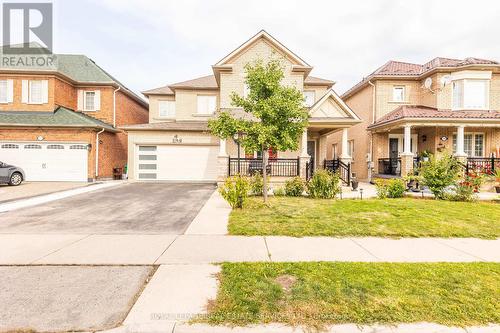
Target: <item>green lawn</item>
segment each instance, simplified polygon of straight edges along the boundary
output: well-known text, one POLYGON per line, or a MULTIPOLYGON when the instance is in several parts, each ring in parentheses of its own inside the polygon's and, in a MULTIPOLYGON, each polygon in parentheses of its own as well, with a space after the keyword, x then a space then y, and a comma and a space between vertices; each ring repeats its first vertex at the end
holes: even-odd
POLYGON ((220 287, 216 299, 208 303, 209 315, 203 320, 212 324, 242 325, 274 322, 320 328, 328 324, 348 323, 367 324, 379 323, 386 324, 421 322, 432 322, 452 326, 482 325, 500 322, 500 264, 492 263, 337 263, 317 262, 313 263, 224 263, 220 275, 220 287))
POLYGON ((281 197, 271 198, 266 206, 260 198, 254 197, 249 199, 244 209, 232 211, 229 221, 229 233, 233 235, 270 235, 305 236, 372 236, 395 237, 461 237, 496 238, 500 237, 500 204, 479 202, 472 203, 417 199, 411 198, 396 199, 342 200, 329 200, 281 197))

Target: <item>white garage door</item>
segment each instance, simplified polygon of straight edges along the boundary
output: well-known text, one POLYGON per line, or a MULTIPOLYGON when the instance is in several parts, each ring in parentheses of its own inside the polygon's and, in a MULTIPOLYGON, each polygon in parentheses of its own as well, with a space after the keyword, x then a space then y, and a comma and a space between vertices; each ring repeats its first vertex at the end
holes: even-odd
POLYGON ((88 159, 88 150, 86 144, 52 143, 48 143, 12 142, 0 142, 0 161, 20 167, 25 171, 27 181, 87 181, 88 159))
POLYGON ((147 145, 138 145, 136 148, 136 171, 137 179, 142 180, 160 180, 183 181, 216 181, 217 177, 217 166, 218 146, 165 145, 151 146, 147 145))

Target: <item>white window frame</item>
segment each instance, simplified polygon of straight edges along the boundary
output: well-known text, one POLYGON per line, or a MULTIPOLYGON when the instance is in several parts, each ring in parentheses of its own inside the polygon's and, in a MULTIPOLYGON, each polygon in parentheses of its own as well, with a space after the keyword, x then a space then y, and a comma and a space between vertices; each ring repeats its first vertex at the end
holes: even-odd
POLYGON ((395 85, 394 87, 393 85, 392 96, 392 102, 403 103, 406 101, 406 86, 400 85, 395 85), (400 100, 399 98, 400 94, 395 93, 400 90, 402 91, 401 98, 400 100), (398 96, 398 98, 395 97, 398 96))
POLYGON ((214 114, 217 108, 217 96, 215 95, 197 95, 197 114, 199 115, 206 116, 210 116, 214 114))
POLYGON ((28 84, 28 92, 29 104, 43 104, 44 97, 43 96, 43 84, 42 80, 30 80, 28 84), (40 93, 39 98, 41 99, 37 100, 34 100, 34 96, 33 91, 34 84, 39 84, 40 93))
POLYGON ((9 85, 8 80, 4 79, 6 80, 0 80, 0 98, 0 103, 5 104, 9 103, 9 85), (5 90, 3 93, 2 90, 5 89, 5 90), (1 97, 3 97, 4 94, 4 98, 2 98, 1 97))
POLYGON ((175 101, 169 100, 159 100, 158 103, 158 117, 163 118, 175 118, 176 113, 175 106, 175 101), (166 112, 161 112, 164 111, 166 112))
MULTIPOLYGON (((453 81, 452 90, 452 110, 489 110, 490 88, 490 79, 473 79, 461 79, 453 81), (468 91, 467 87, 472 83, 477 83, 480 82, 484 84, 484 105, 481 106, 477 105, 468 104, 468 99, 469 97, 467 91, 468 91), (455 85, 460 85, 461 89, 461 96, 459 96, 457 102, 457 96, 455 96, 455 85)), ((471 89, 468 93, 470 94, 471 89)))
POLYGON ((87 91, 83 91, 83 111, 91 111, 89 112, 95 111, 97 110, 96 105, 96 95, 97 95, 96 91, 92 91, 88 90, 87 91), (87 94, 94 94, 93 97, 93 107, 91 108, 88 106, 87 101, 87 94))
POLYGON ((303 93, 304 100, 304 104, 306 107, 310 107, 315 104, 316 99, 316 95, 314 90, 304 90, 303 93), (308 99, 311 99, 311 98, 313 99, 308 101, 308 99), (308 96, 309 93, 309 98, 308 96))
POLYGON ((352 161, 354 161, 354 139, 349 139, 347 143, 348 143, 348 148, 349 156, 350 156, 352 161))
MULTIPOLYGON (((465 151, 465 136, 471 136, 471 154, 466 156, 471 157, 485 157, 486 140, 486 136, 484 132, 465 132, 464 135, 464 153, 465 151), (477 136, 480 135, 483 137, 482 147, 482 151, 478 156, 476 153, 475 144, 476 140, 476 136, 477 136)), ((457 134, 455 131, 452 135, 452 153, 455 154, 456 152, 456 146, 457 134)))

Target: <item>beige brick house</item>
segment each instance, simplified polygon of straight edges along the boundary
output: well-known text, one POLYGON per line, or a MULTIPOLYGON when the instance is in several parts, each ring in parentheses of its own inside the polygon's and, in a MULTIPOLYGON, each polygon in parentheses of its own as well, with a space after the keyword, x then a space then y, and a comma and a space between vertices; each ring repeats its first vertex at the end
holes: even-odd
POLYGON ((125 168, 127 161, 127 135, 118 126, 127 124, 142 123, 148 120, 148 104, 84 55, 51 55, 54 59, 53 66, 41 68, 0 67, 0 161, 23 168, 28 181, 89 181, 112 178, 114 168, 125 168))
POLYGON ((339 131, 346 131, 349 127, 360 122, 359 118, 339 97, 332 89, 334 82, 309 75, 312 67, 265 31, 261 31, 212 66, 213 74, 143 92, 149 99, 150 104, 149 123, 140 125, 123 126, 129 134, 129 178, 140 180, 199 181, 216 181, 235 173, 250 173, 259 169, 260 158, 259 153, 239 150, 239 156, 236 142, 232 139, 220 140, 208 133, 207 122, 219 110, 233 110, 230 99, 230 93, 235 92, 241 95, 246 94, 244 65, 257 60, 280 59, 283 63, 285 77, 282 84, 293 86, 304 92, 305 108, 310 115, 309 126, 302 136, 299 151, 271 151, 270 168, 271 178, 275 180, 285 177, 300 175, 306 178, 306 164, 309 170, 322 166, 327 152, 326 138, 329 134, 339 131))
MULTIPOLYGON (((422 65, 391 61, 380 67, 342 95, 343 100, 362 118, 363 122, 349 129, 348 134, 350 139, 347 154, 352 155, 352 170, 359 179, 369 179, 373 176, 397 176, 406 175, 413 169, 424 150, 433 154, 451 153, 472 165, 488 168, 495 166, 500 167, 500 90, 500 64, 495 61, 473 58, 461 59, 436 58, 422 65)), ((340 136, 334 134, 328 138, 328 159, 343 153, 340 136)))

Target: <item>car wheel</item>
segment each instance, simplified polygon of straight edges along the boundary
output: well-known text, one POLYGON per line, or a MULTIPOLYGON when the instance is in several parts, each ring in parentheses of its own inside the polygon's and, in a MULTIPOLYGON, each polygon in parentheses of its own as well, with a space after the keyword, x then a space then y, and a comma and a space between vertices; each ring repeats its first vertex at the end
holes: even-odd
POLYGON ((23 180, 22 175, 18 172, 16 172, 12 174, 10 178, 9 185, 13 186, 17 186, 21 184, 23 180))

